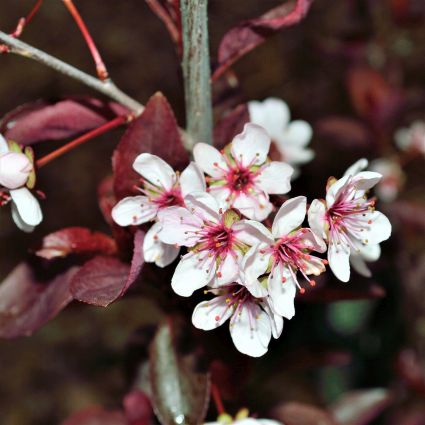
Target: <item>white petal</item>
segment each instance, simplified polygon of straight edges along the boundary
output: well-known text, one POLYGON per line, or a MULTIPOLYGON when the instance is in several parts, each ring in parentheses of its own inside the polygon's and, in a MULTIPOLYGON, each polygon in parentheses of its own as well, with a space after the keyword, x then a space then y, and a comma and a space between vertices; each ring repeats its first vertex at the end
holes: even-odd
POLYGON ((183 197, 191 193, 196 192, 204 192, 206 189, 206 185, 204 175, 203 173, 197 164, 193 162, 191 162, 180 175, 180 184, 181 190, 183 197))
POLYGON ((350 181, 351 177, 347 175, 338 180, 331 185, 328 189, 326 196, 326 203, 328 208, 330 208, 338 197, 341 192, 344 188, 346 184, 350 181))
POLYGON ((231 146, 232 157, 239 163, 246 167, 263 164, 266 161, 270 146, 271 140, 265 129, 255 124, 247 123, 244 127, 243 132, 236 136, 233 140, 231 146))
POLYGON ((186 196, 185 200, 185 204, 188 210, 193 214, 205 221, 209 221, 214 223, 218 223, 220 219, 220 207, 217 201, 213 196, 206 192, 196 192, 186 196))
POLYGON ((209 301, 205 301, 198 304, 195 308, 192 317, 192 323, 196 328, 208 331, 216 328, 222 325, 232 314, 232 308, 228 308, 226 301, 226 296, 219 296, 209 301))
POLYGON ((35 228, 35 226, 31 226, 25 223, 22 219, 17 209, 16 205, 13 202, 11 205, 11 210, 12 218, 18 228, 23 231, 28 233, 32 232, 35 228))
POLYGON ((239 273, 239 259, 235 257, 231 254, 229 252, 223 260, 222 258, 222 262, 218 268, 217 266, 216 279, 215 285, 220 286, 231 283, 237 280, 239 273))
POLYGON ((322 253, 326 251, 327 247, 326 243, 309 228, 306 228, 302 229, 302 236, 300 240, 304 246, 310 250, 313 250, 322 253))
MULTIPOLYGON (((315 154, 313 150, 304 148, 298 146, 290 145, 276 144, 277 148, 281 154, 281 159, 286 162, 292 165, 299 165, 304 164, 310 161, 314 158, 315 154)), ((296 175, 296 168, 292 176, 292 181, 296 175)))
POLYGON ((350 266, 349 262, 350 252, 349 248, 342 245, 343 244, 330 243, 328 250, 328 257, 329 265, 332 271, 336 277, 340 280, 344 282, 348 282, 350 275, 350 266))
POLYGON ((288 126, 286 130, 278 140, 279 144, 286 145, 292 145, 301 147, 305 147, 310 141, 312 136, 313 131, 311 125, 305 121, 301 120, 293 120, 288 126))
POLYGON ((259 306, 253 303, 245 303, 242 307, 239 314, 235 314, 231 320, 230 331, 232 339, 236 347, 240 352, 253 357, 259 357, 263 355, 267 352, 269 343, 271 338, 271 326, 269 316, 259 306))
POLYGON ((191 296, 195 290, 199 289, 207 285, 213 277, 215 272, 215 262, 208 259, 202 260, 206 252, 202 252, 198 254, 189 253, 183 256, 176 268, 171 283, 172 289, 179 295, 185 297, 191 296))
POLYGON ((283 320, 282 316, 279 315, 274 312, 270 303, 268 299, 265 299, 261 304, 263 308, 269 316, 272 330, 272 335, 275 339, 279 338, 283 330, 284 321, 283 320))
POLYGON ((372 274, 366 263, 363 258, 359 254, 355 253, 351 253, 350 258, 350 263, 354 270, 361 275, 368 278, 372 276, 372 274))
POLYGON ((168 190, 172 188, 176 181, 176 175, 172 167, 159 157, 148 153, 143 153, 136 158, 133 164, 134 170, 140 174, 144 178, 153 184, 168 190))
POLYGON ((301 225, 305 218, 306 212, 306 205, 307 201, 305 196, 300 196, 298 197, 292 198, 283 203, 275 217, 272 228, 272 233, 275 238, 279 238, 287 235, 301 225))
POLYGON ((223 177, 223 174, 229 169, 222 155, 218 150, 211 146, 204 143, 198 143, 194 146, 193 153, 194 159, 197 164, 204 172, 212 177, 219 179, 223 177))
POLYGON ((309 225, 316 236, 325 240, 327 239, 326 228, 327 225, 325 217, 326 213, 326 208, 323 202, 315 198, 311 204, 308 211, 308 219, 309 225))
POLYGON ((239 241, 247 245, 252 246, 257 244, 261 242, 270 243, 274 241, 273 237, 269 230, 262 224, 256 221, 252 220, 242 220, 233 224, 232 229, 233 233, 237 239, 239 241))
POLYGON ((41 223, 43 216, 40 206, 38 201, 27 188, 22 188, 18 189, 10 190, 10 195, 14 204, 15 204, 20 217, 24 223, 30 226, 35 226, 41 223))
POLYGON ((352 177, 367 168, 368 164, 368 163, 367 159, 363 158, 357 161, 348 168, 344 174, 344 176, 350 176, 352 177))
POLYGON ((0 154, 4 154, 8 152, 9 152, 9 148, 6 140, 0 133, 0 154))
POLYGON ((283 162, 273 161, 263 166, 263 167, 258 177, 256 178, 255 183, 260 189, 269 194, 284 194, 290 191, 291 187, 290 181, 294 170, 291 166, 283 162))
POLYGON ((240 193, 234 201, 232 206, 237 209, 245 216, 250 219, 255 220, 262 221, 266 219, 273 209, 273 205, 269 201, 267 195, 256 194, 248 195, 244 193, 240 193))
POLYGON ((267 98, 262 102, 254 101, 248 102, 248 109, 251 122, 264 127, 269 134, 274 139, 278 139, 284 131, 290 119, 290 112, 286 103, 280 99, 276 98, 267 98))
POLYGON ((161 228, 160 223, 155 223, 148 231, 144 237, 143 246, 143 253, 145 262, 154 262, 157 266, 161 267, 165 267, 173 262, 177 258, 180 248, 173 245, 166 244, 160 241, 158 237, 158 233, 161 228))
POLYGON ((263 254, 259 251, 269 245, 261 244, 250 248, 243 258, 241 266, 242 270, 243 283, 251 294, 256 297, 261 298, 267 296, 268 293, 266 288, 259 282, 258 277, 264 274, 268 267, 270 256, 270 254, 263 254))
POLYGON ((381 254, 381 249, 379 244, 373 245, 368 245, 363 245, 359 246, 359 253, 363 259, 370 262, 378 260, 381 254))
POLYGON ((369 228, 365 233, 365 239, 367 239, 367 244, 374 245, 378 244, 386 240, 390 237, 392 229, 391 223, 385 215, 377 211, 375 211, 370 214, 366 217, 371 221, 369 228))
POLYGON ((374 186, 382 179, 382 175, 379 173, 374 172, 370 171, 364 171, 357 174, 354 179, 356 189, 359 190, 366 191, 370 189, 374 186))
POLYGON ((161 228, 158 233, 158 236, 161 241, 167 244, 191 247, 195 245, 199 239, 195 232, 200 229, 204 222, 199 218, 195 216, 185 208, 174 206, 162 209, 158 212, 158 220, 161 224, 161 228))
POLYGON ((290 320, 295 314, 295 308, 294 303, 297 287, 289 270, 285 266, 282 271, 278 265, 272 272, 269 277, 268 284, 268 288, 274 311, 278 314, 290 320))
POLYGON ((148 197, 144 196, 136 196, 132 197, 126 197, 113 207, 111 214, 114 221, 120 226, 139 225, 154 219, 157 214, 158 208, 156 205, 149 201, 148 197))

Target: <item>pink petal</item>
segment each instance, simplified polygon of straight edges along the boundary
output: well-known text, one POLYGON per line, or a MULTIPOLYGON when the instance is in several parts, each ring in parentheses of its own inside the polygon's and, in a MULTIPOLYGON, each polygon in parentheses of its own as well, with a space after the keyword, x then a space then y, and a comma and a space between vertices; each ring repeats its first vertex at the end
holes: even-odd
POLYGON ((148 231, 145 236, 143 242, 143 254, 145 262, 151 262, 155 263, 158 267, 165 267, 173 262, 177 257, 179 253, 180 248, 173 245, 169 245, 164 243, 160 241, 158 237, 158 233, 161 228, 160 223, 155 223, 148 231))
POLYGON ((136 158, 133 164, 134 170, 140 174, 144 178, 154 185, 162 188, 168 190, 172 188, 176 181, 176 175, 173 169, 163 160, 157 156, 147 153, 143 153, 136 158))
POLYGON ((275 217, 272 228, 272 233, 275 238, 279 238, 287 235, 301 225, 305 218, 306 212, 306 205, 307 201, 305 196, 299 196, 294 198, 290 199, 283 203, 275 217))
POLYGON ((111 214, 114 221, 120 226, 139 225, 145 223, 154 219, 157 215, 158 207, 149 201, 148 197, 144 196, 136 196, 132 197, 126 197, 113 207, 111 214))
POLYGON ((232 314, 232 308, 229 308, 226 302, 226 296, 220 296, 208 301, 202 302, 197 305, 194 310, 192 317, 192 322, 195 327, 206 331, 214 329, 222 325, 232 314))
POLYGON ((220 219, 220 209, 219 205, 217 201, 213 196, 206 192, 196 192, 191 194, 190 194, 185 197, 185 204, 188 210, 197 217, 202 220, 211 222, 218 223, 220 219))
POLYGON ((291 166, 283 162, 273 161, 263 166, 263 167, 258 177, 256 178, 255 183, 261 190, 269 194, 284 194, 290 191, 291 187, 290 181, 294 170, 291 166))
POLYGON ((193 150, 193 155, 196 163, 204 172, 212 177, 219 179, 223 178, 223 176, 228 169, 228 167, 222 155, 218 150, 211 146, 204 143, 197 143, 193 150))
POLYGON ((197 164, 193 162, 191 162, 180 175, 180 184, 181 190, 183 197, 191 193, 196 192, 205 192, 206 188, 205 178, 203 173, 197 164))
POLYGON ((268 201, 268 196, 260 194, 256 194, 248 195, 244 193, 240 193, 236 198, 233 203, 233 207, 237 209, 245 216, 250 219, 255 220, 262 221, 266 219, 273 209, 273 205, 268 201))

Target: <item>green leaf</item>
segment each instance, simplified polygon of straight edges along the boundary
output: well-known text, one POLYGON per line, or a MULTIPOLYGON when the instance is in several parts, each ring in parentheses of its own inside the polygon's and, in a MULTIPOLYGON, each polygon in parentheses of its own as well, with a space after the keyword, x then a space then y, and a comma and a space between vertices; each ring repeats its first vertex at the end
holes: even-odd
POLYGON ((209 402, 210 386, 210 375, 202 364, 200 356, 191 351, 182 352, 183 347, 187 349, 188 345, 187 335, 184 334, 184 328, 190 329, 190 325, 182 322, 174 317, 170 317, 160 325, 152 342, 150 350, 150 376, 153 408, 158 418, 163 425, 197 425, 203 423, 209 402))

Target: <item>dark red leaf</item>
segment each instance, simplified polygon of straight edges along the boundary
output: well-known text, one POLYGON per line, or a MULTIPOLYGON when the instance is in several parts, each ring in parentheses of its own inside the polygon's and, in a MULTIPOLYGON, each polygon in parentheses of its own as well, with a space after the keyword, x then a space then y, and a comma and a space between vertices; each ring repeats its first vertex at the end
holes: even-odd
POLYGON ((279 406, 273 410, 273 416, 286 425, 339 425, 339 423, 334 420, 330 414, 323 409, 312 405, 295 402, 289 402, 279 406))
POLYGON ((126 284, 129 271, 129 266, 115 258, 98 256, 85 263, 73 278, 71 284, 71 292, 75 299, 90 304, 105 307, 117 299, 122 294, 126 284))
POLYGON ((131 123, 121 140, 114 153, 113 158, 114 182, 114 190, 118 199, 135 194, 135 185, 139 185, 140 179, 140 175, 134 171, 132 166, 135 159, 139 154, 147 152, 158 156, 171 165, 174 169, 179 170, 183 169, 189 162, 189 156, 184 148, 175 117, 171 108, 166 98, 160 93, 156 93, 147 103, 143 113, 131 123))
POLYGON ((65 257, 69 255, 74 254, 85 256, 92 256, 101 254, 106 255, 112 255, 116 253, 116 245, 114 240, 105 234, 98 232, 93 232, 87 228, 77 227, 72 227, 63 229, 48 235, 43 239, 41 248, 37 250, 35 254, 46 259, 51 259, 59 257, 65 257))
POLYGON ((347 117, 335 116, 324 118, 317 122, 315 126, 316 131, 319 137, 322 137, 330 140, 330 142, 343 148, 353 149, 366 149, 371 147, 372 137, 371 133, 367 126, 359 120, 347 117))
POLYGON ((392 400, 391 394, 388 390, 379 388, 381 389, 372 389, 360 391, 354 391, 344 394, 330 409, 334 417, 338 422, 339 425, 368 425, 374 419, 389 405, 392 400))
POLYGON ((222 149, 225 145, 229 144, 236 135, 242 132, 243 128, 246 123, 250 121, 248 109, 246 103, 238 106, 221 120, 217 124, 214 129, 214 144, 217 149, 222 149))
POLYGON ((153 416, 153 412, 151 404, 149 399, 146 394, 142 391, 138 390, 133 390, 124 397, 123 403, 126 417, 130 425, 147 425, 152 423, 153 416))
POLYGON ((425 395, 425 372, 416 352, 411 349, 405 349, 399 353, 397 360, 397 370, 399 374, 408 385, 416 391, 420 393, 425 395))
POLYGON ((265 41, 270 36, 283 28, 294 25, 301 21, 306 15, 309 10, 313 0, 292 0, 272 9, 258 18, 242 22, 238 25, 226 33, 220 44, 218 54, 219 67, 213 75, 213 80, 224 72, 224 71, 241 57, 265 41))
POLYGON ((25 263, 21 263, 8 275, 0 287, 0 336, 4 338, 10 338, 32 334, 34 332, 59 313, 66 305, 72 301, 72 296, 69 289, 70 282, 77 272, 78 268, 74 267, 63 273, 58 275, 50 281, 41 283, 37 280, 31 267, 25 263))
POLYGON ((125 416, 122 412, 118 411, 107 411, 100 407, 96 406, 92 406, 82 410, 74 414, 70 417, 61 423, 61 425, 130 425, 125 416))
POLYGON ((28 145, 47 140, 58 140, 68 138, 93 129, 120 115, 128 113, 128 110, 119 104, 112 102, 105 102, 97 99, 85 97, 79 97, 60 100, 56 102, 51 103, 44 101, 39 101, 23 105, 6 115, 0 122, 0 131, 4 136, 21 144, 28 145))

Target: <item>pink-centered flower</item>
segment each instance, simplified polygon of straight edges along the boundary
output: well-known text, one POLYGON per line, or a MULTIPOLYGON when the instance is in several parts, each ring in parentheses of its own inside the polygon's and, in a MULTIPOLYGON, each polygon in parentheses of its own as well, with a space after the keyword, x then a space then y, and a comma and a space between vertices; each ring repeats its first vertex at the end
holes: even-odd
POLYGON ((270 138, 265 130, 260 126, 248 123, 244 128, 243 132, 235 137, 230 145, 221 153, 212 146, 199 142, 194 148, 194 157, 196 162, 208 176, 208 190, 219 202, 223 208, 235 208, 248 218, 261 221, 267 217, 273 208, 269 200, 269 194, 286 194, 290 189, 290 178, 293 172, 293 168, 284 162, 268 161, 267 157, 270 146, 270 138))
POLYGON ((29 158, 24 154, 19 152, 11 151, 9 145, 5 139, 0 134, 0 205, 4 205, 10 202, 12 210, 12 217, 16 225, 23 231, 30 232, 41 222, 43 217, 40 206, 38 201, 26 186, 31 173, 33 173, 33 165, 29 158))
POLYGON ((288 200, 280 208, 274 220, 271 231, 263 226, 263 233, 266 237, 266 242, 252 247, 245 256, 242 263, 243 276, 247 288, 255 296, 264 296, 269 294, 274 311, 287 319, 291 319, 295 313, 294 301, 297 287, 303 294, 306 290, 299 285, 297 274, 301 275, 308 281, 311 286, 315 286, 315 281, 310 279, 309 275, 318 275, 325 271, 324 260, 311 255, 311 251, 324 252, 327 246, 310 229, 301 227, 306 215, 306 197, 300 196, 288 200))
MULTIPOLYGON (((204 176, 196 164, 192 162, 179 176, 165 161, 154 155, 143 153, 136 158, 133 164, 133 169, 141 175, 141 185, 138 189, 142 195, 127 197, 121 200, 112 210, 112 217, 117 224, 121 226, 138 225, 156 220, 159 211, 170 206, 183 206, 185 196, 192 192, 205 190, 206 188, 204 176)), ((180 249, 172 245, 166 245, 158 239, 159 224, 155 223, 149 230, 145 236, 143 250, 146 262, 155 262, 159 267, 164 267, 172 262, 177 256, 180 249)))
POLYGON ((328 181, 326 200, 314 200, 309 208, 308 217, 310 226, 317 235, 328 241, 328 259, 330 267, 336 277, 342 281, 347 282, 350 276, 350 259, 354 268, 362 274, 370 275, 364 260, 373 261, 379 257, 380 251, 379 243, 389 238, 391 233, 391 225, 386 216, 375 210, 375 200, 367 198, 366 192, 377 184, 382 177, 379 173, 367 171, 359 171, 367 167, 367 161, 363 159, 352 165, 340 180, 332 178, 328 181))
POLYGON ((199 303, 194 310, 192 317, 192 322, 195 327, 206 331, 215 329, 229 320, 231 337, 236 348, 241 352, 250 356, 257 357, 264 355, 267 351, 271 337, 278 338, 282 332, 283 326, 283 319, 272 311, 267 298, 260 299, 255 297, 243 286, 236 283, 234 283, 208 291, 216 295, 213 299, 199 303))
POLYGON ((261 126, 266 130, 274 143, 280 155, 280 159, 294 166, 297 174, 298 172, 297 166, 306 163, 312 160, 314 156, 314 152, 307 147, 312 137, 312 127, 306 121, 300 120, 290 121, 290 111, 288 106, 283 100, 271 97, 261 101, 252 101, 248 102, 248 108, 251 122, 261 126))
POLYGON ((171 282, 173 290, 180 296, 190 296, 194 291, 207 285, 214 286, 221 286, 232 282, 238 278, 239 272, 239 265, 241 258, 248 248, 261 240, 262 235, 258 228, 259 223, 248 220, 241 220, 238 214, 233 210, 223 211, 214 197, 204 191, 185 196, 186 208, 177 206, 167 208, 159 211, 158 218, 161 228, 158 234, 159 239, 164 243, 188 247, 190 252, 183 256, 177 266, 171 282))

